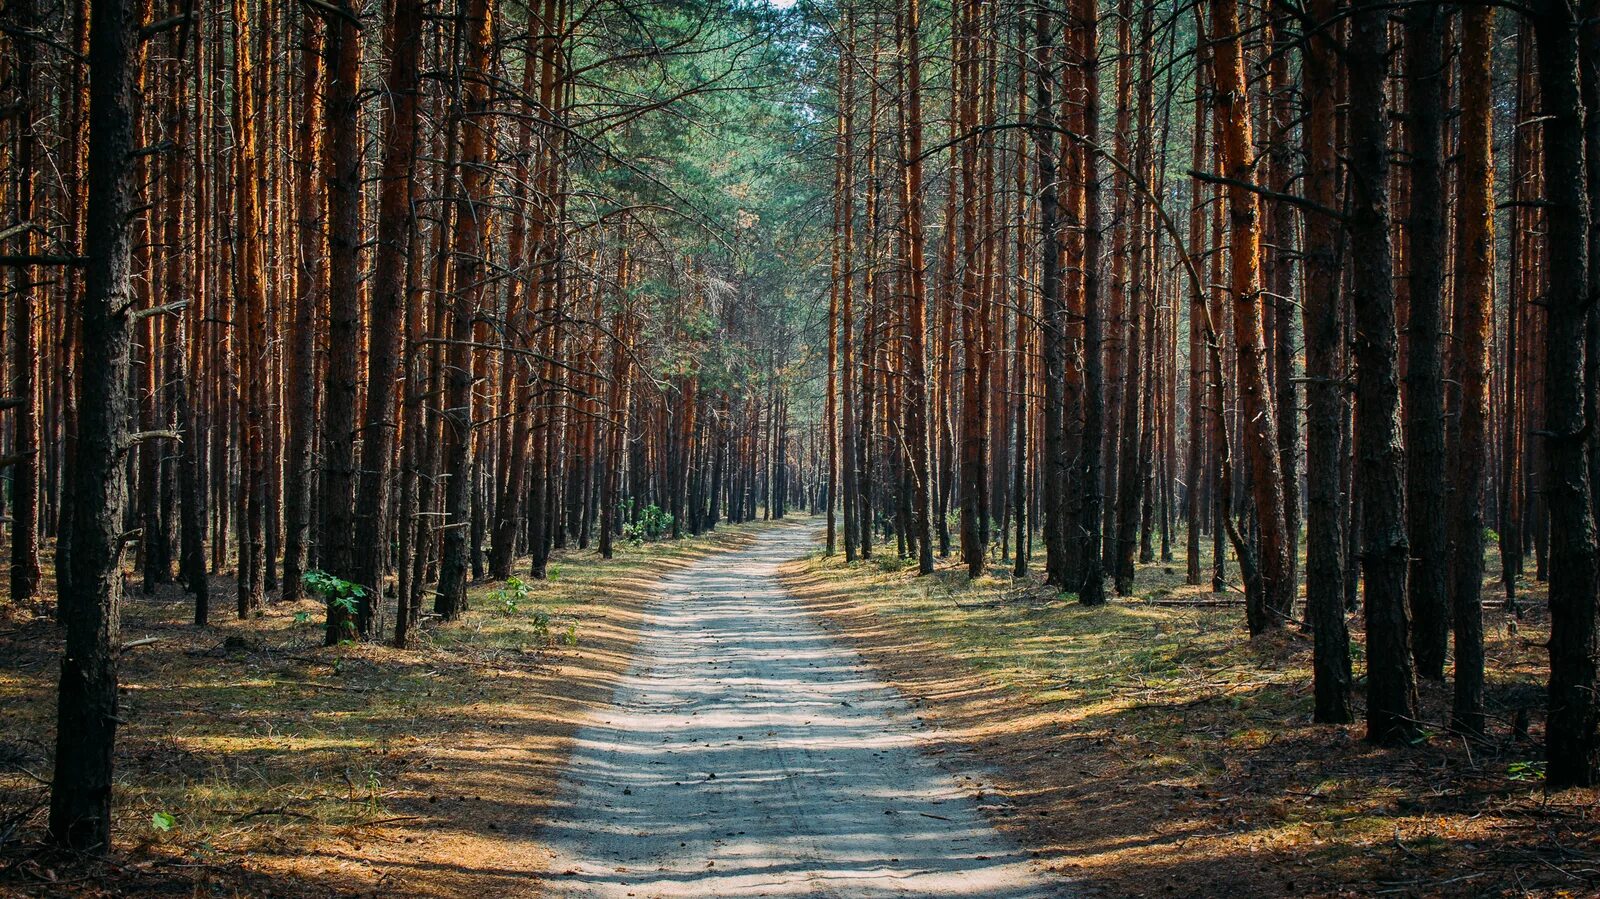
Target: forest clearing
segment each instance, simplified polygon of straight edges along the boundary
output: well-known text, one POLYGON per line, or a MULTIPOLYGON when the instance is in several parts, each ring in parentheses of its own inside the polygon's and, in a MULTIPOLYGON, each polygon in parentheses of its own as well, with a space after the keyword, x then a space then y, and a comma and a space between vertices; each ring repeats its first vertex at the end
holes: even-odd
POLYGON ((1600 895, 1600 0, 0 0, 0 550, 10 562, 0 619, 0 890, 24 895, 839 896, 1600 895))

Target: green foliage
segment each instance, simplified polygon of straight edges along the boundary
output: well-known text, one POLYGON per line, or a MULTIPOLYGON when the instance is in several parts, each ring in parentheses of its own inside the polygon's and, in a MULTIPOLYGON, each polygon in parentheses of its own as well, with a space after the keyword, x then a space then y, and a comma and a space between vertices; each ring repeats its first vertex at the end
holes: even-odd
MULTIPOLYGON (((674 517, 652 504, 640 510, 637 521, 627 521, 622 527, 622 537, 634 546, 641 546, 644 542, 657 540, 671 531, 674 517)), ((632 500, 624 501, 619 513, 624 520, 631 518, 632 500)))
MULTIPOLYGON (((492 601, 503 616, 509 617, 518 615, 526 609, 526 624, 539 645, 549 645, 558 641, 551 636, 554 619, 550 611, 536 600, 532 585, 520 578, 514 576, 509 578, 491 594, 492 601)), ((558 640, 565 645, 576 645, 577 622, 569 622, 566 630, 558 640)))
POLYGON ((493 594, 494 604, 506 615, 511 615, 516 613, 521 605, 530 598, 530 591, 528 585, 518 577, 512 576, 505 581, 493 594))
POLYGON ((1546 761, 1515 761, 1508 765, 1507 774, 1509 780, 1516 781, 1541 781, 1545 778, 1546 761))
POLYGON ((540 643, 547 644, 550 638, 550 630, 551 616, 545 609, 537 608, 532 611, 529 622, 530 627, 540 643))
POLYGON ((302 585, 310 592, 322 598, 328 605, 330 617, 338 613, 341 617, 340 625, 344 638, 340 641, 341 645, 351 642, 355 634, 354 618, 359 612, 360 600, 368 595, 366 588, 321 570, 311 570, 302 574, 302 585))
POLYGON ((350 614, 354 614, 359 600, 367 595, 367 591, 364 587, 320 570, 312 570, 302 574, 302 585, 309 591, 350 614))
POLYGON ((169 813, 162 811, 154 811, 151 816, 151 827, 156 831, 164 833, 172 831, 176 825, 176 820, 174 816, 169 813))

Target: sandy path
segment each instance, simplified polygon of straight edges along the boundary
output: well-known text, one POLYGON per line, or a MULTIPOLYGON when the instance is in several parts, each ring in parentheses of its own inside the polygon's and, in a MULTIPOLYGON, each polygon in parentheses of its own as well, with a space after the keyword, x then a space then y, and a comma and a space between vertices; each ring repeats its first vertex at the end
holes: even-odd
POLYGON ((580 733, 557 807, 543 837, 554 853, 546 886, 551 895, 569 897, 746 896, 949 896, 1018 899, 1067 895, 1066 887, 1031 867, 1021 852, 993 829, 946 772, 920 751, 916 722, 908 707, 849 650, 831 638, 775 580, 779 563, 804 555, 817 536, 813 527, 774 528, 749 548, 717 555, 666 577, 632 667, 607 710, 580 733))

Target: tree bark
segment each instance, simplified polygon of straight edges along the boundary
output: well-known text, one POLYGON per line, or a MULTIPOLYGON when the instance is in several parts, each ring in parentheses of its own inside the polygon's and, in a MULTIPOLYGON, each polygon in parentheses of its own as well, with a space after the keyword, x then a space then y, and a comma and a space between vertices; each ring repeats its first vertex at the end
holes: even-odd
POLYGON ((236 292, 235 305, 236 338, 234 363, 241 379, 237 397, 241 481, 237 506, 238 549, 238 613, 241 618, 259 615, 264 606, 265 550, 263 535, 267 488, 266 432, 267 366, 266 289, 261 241, 263 185, 257 148, 257 114, 255 55, 247 1, 234 0, 235 47, 233 57, 233 100, 236 251, 232 260, 236 292))
POLYGON ((445 483, 445 528, 434 611, 445 620, 456 620, 467 608, 466 588, 469 542, 469 493, 472 468, 473 428, 472 390, 473 374, 471 342, 482 288, 484 219, 487 214, 488 177, 485 168, 488 140, 489 51, 493 44, 491 0, 466 0, 467 10, 462 23, 469 52, 464 71, 464 107, 455 112, 455 129, 461 136, 462 151, 457 171, 457 209, 453 241, 455 274, 447 335, 442 452, 445 483))
POLYGON ((296 133, 296 191, 299 197, 298 261, 295 298, 287 360, 287 441, 284 498, 285 534, 283 560, 282 597, 288 603, 301 598, 303 566, 310 536, 312 449, 316 407, 315 354, 319 308, 324 293, 321 191, 316 177, 321 153, 318 129, 321 119, 322 39, 319 18, 308 10, 303 17, 302 56, 303 109, 296 133))
POLYGON ((1353 301, 1356 313, 1358 463, 1362 480, 1362 570, 1368 646, 1367 739, 1384 744, 1405 743, 1416 734, 1416 698, 1408 639, 1405 591, 1408 545, 1404 521, 1404 471, 1399 429, 1398 353, 1390 228, 1387 104, 1384 62, 1388 47, 1385 13, 1378 0, 1357 0, 1347 50, 1350 72, 1350 208, 1348 226, 1351 235, 1353 301))
MULTIPOLYGON (((36 598, 41 578, 38 541, 39 425, 36 394, 35 299, 35 267, 24 264, 13 268, 11 337, 12 346, 10 395, 20 403, 13 412, 13 446, 11 530, 10 597, 13 603, 30 603, 36 598)), ((31 222, 34 216, 34 175, 36 146, 34 96, 38 88, 34 60, 36 53, 32 35, 12 40, 17 54, 15 74, 19 108, 10 111, 17 138, 12 181, 17 222, 31 222)), ((34 27, 34 0, 19 0, 14 11, 19 30, 34 27)), ((34 231, 30 227, 21 238, 23 256, 33 255, 34 231)))
POLYGON ((1237 379, 1250 484, 1259 530, 1260 597, 1247 596, 1247 614, 1252 635, 1278 627, 1291 610, 1293 585, 1283 494, 1284 487, 1277 453, 1276 418, 1266 376, 1261 303, 1260 259, 1261 253, 1259 199, 1252 190, 1254 146, 1245 80, 1237 0, 1214 0, 1212 7, 1214 110, 1221 130, 1225 174, 1234 182, 1227 189, 1230 226, 1230 279, 1238 373, 1237 379))
POLYGON ((1100 551, 1103 498, 1102 446, 1105 415, 1104 404, 1105 382, 1103 371, 1104 335, 1100 261, 1102 239, 1101 192, 1098 151, 1100 106, 1098 51, 1098 0, 1078 0, 1076 22, 1082 47, 1083 78, 1085 87, 1084 119, 1087 145, 1079 149, 1083 153, 1084 231, 1083 284, 1084 324, 1084 419, 1080 484, 1083 492, 1076 538, 1080 544, 1075 554, 1082 569, 1076 588, 1080 604, 1095 606, 1106 602, 1100 551))
POLYGON ((1465 734, 1483 734, 1484 640, 1481 597, 1484 563, 1484 519, 1480 497, 1488 464, 1489 348, 1493 324, 1494 258, 1493 59, 1493 8, 1477 6, 1464 10, 1460 91, 1460 172, 1456 215, 1458 223, 1455 269, 1453 379, 1460 385, 1459 413, 1455 427, 1449 516, 1450 596, 1455 634, 1453 728, 1465 734))
MULTIPOLYGON (((353 581, 357 576, 353 566, 356 460, 354 443, 358 358, 356 350, 361 319, 360 272, 361 137, 358 130, 360 41, 351 6, 342 5, 343 13, 328 15, 325 46, 327 79, 323 184, 327 196, 329 268, 329 352, 325 378, 321 430, 322 468, 318 507, 320 511, 319 560, 322 569, 342 579, 353 581)), ((329 597, 324 641, 326 645, 369 635, 374 594, 367 590, 353 615, 329 597)))
MULTIPOLYGON (((1306 614, 1313 631, 1314 719, 1320 723, 1346 723, 1352 720, 1352 678, 1348 630, 1345 618, 1341 482, 1343 391, 1340 273, 1342 230, 1332 217, 1307 212, 1304 219, 1305 285, 1302 304, 1307 376, 1307 509, 1306 614)), ((1303 134, 1305 197, 1326 209, 1339 208, 1338 186, 1337 51, 1334 35, 1321 28, 1306 37, 1303 50, 1303 95, 1306 108, 1303 134)), ((1338 0, 1314 0, 1309 12, 1319 22, 1332 20, 1338 0)))
POLYGON ((383 138, 378 205, 377 241, 374 251, 368 346, 367 394, 361 434, 362 462, 356 499, 352 578, 377 596, 382 588, 391 517, 388 500, 397 432, 395 386, 400 367, 408 281, 408 261, 416 224, 414 175, 416 160, 418 65, 421 43, 421 0, 396 0, 393 6, 389 65, 385 86, 388 92, 388 121, 383 138))
POLYGON ((1044 396, 1042 448, 1043 526, 1046 555, 1046 583, 1064 590, 1067 586, 1065 574, 1067 522, 1066 486, 1068 463, 1065 441, 1066 312, 1061 289, 1057 173, 1057 139, 1052 129, 1054 65, 1052 58, 1053 32, 1050 12, 1042 10, 1036 14, 1034 43, 1036 73, 1034 115, 1039 218, 1040 324, 1044 396))
POLYGON ((1551 617, 1549 702, 1546 733, 1547 781, 1552 788, 1593 785, 1600 780, 1600 699, 1597 695, 1596 537, 1585 446, 1587 429, 1584 372, 1585 316, 1589 314, 1588 264, 1589 219, 1584 147, 1585 112, 1579 86, 1579 18, 1569 0, 1538 0, 1531 15, 1537 47, 1543 121, 1547 267, 1548 277, 1544 384, 1545 420, 1541 435, 1548 472, 1546 487, 1550 517, 1549 601, 1551 617))
POLYGON ((1447 610, 1443 359, 1442 326, 1446 250, 1445 191, 1441 141, 1445 101, 1445 7, 1418 4, 1405 12, 1406 124, 1410 157, 1410 215, 1407 224, 1409 275, 1409 311, 1405 399, 1406 490, 1410 550, 1409 603, 1413 621, 1412 646, 1418 676, 1443 681, 1449 623, 1447 610))
POLYGON ((927 303, 923 195, 920 21, 920 0, 906 0, 902 20, 903 64, 905 68, 904 127, 905 164, 902 171, 901 194, 906 246, 905 271, 909 283, 906 410, 906 460, 912 489, 913 517, 919 574, 931 574, 934 568, 929 496, 933 474, 929 462, 926 357, 927 303))
POLYGON ((90 105, 85 287, 79 312, 84 358, 96 361, 83 367, 75 473, 71 590, 61 596, 61 614, 66 632, 59 687, 55 761, 48 826, 52 841, 74 851, 103 854, 110 848, 113 759, 118 718, 117 652, 123 583, 121 568, 127 491, 124 458, 130 447, 126 390, 131 369, 131 309, 135 301, 132 279, 133 212, 138 200, 134 180, 134 130, 140 107, 134 67, 141 23, 137 5, 127 0, 105 0, 96 4, 89 31, 90 105))

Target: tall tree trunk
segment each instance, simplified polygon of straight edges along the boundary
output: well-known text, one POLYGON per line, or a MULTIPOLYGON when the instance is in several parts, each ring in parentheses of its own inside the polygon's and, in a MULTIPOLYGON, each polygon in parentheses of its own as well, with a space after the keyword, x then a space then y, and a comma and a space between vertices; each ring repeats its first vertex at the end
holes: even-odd
POLYGON ((1531 17, 1537 46, 1543 125, 1547 236, 1548 305, 1544 379, 1545 423, 1541 435, 1549 468, 1546 489, 1550 514, 1549 600, 1551 617, 1549 702, 1546 737, 1547 781, 1552 788, 1593 785, 1600 780, 1600 698, 1597 694, 1597 579, 1596 534, 1588 475, 1585 441, 1587 431, 1584 371, 1585 316, 1590 314, 1588 240, 1589 217, 1585 162, 1585 112, 1579 88, 1579 18, 1570 0, 1539 0, 1531 17))
MULTIPOLYGON (((1282 489, 1288 559, 1288 602, 1292 605, 1298 594, 1298 558, 1301 527, 1299 453, 1299 403, 1293 367, 1295 355, 1294 301, 1297 237, 1290 205, 1280 200, 1270 205, 1266 239, 1270 246, 1270 270, 1267 283, 1273 315, 1272 347, 1279 464, 1281 468, 1282 489)), ((1267 135, 1269 187, 1287 193, 1293 189, 1292 102, 1296 86, 1289 80, 1289 41, 1285 35, 1293 14, 1284 4, 1269 3, 1272 39, 1268 47, 1267 65, 1270 78, 1270 94, 1266 101, 1268 117, 1267 135)))
POLYGON ((1484 563, 1484 519, 1480 497, 1488 464, 1489 348, 1493 323, 1494 270, 1493 47, 1493 8, 1477 5, 1464 10, 1460 90, 1460 164, 1455 262, 1453 379, 1459 384, 1460 400, 1454 438, 1449 520, 1450 594, 1455 634, 1453 728, 1467 734, 1483 734, 1484 640, 1481 597, 1484 563))
POLYGON ((1211 10, 1212 56, 1215 94, 1214 110, 1221 132, 1225 174, 1234 182, 1228 189, 1230 232, 1230 279, 1238 373, 1238 391, 1243 419, 1250 485, 1259 529, 1260 596, 1247 596, 1247 614, 1253 635, 1280 626, 1291 608, 1293 584, 1284 507, 1282 475, 1277 454, 1276 419, 1267 385, 1260 292, 1260 202, 1253 191, 1254 145, 1245 80, 1237 0, 1214 0, 1211 10))
POLYGON ((265 554, 264 527, 267 486, 267 302, 262 241, 263 182, 257 140, 259 104, 256 97, 255 50, 251 27, 252 18, 246 0, 234 0, 235 47, 233 57, 234 83, 235 182, 234 187, 236 246, 233 262, 236 290, 235 316, 237 339, 234 361, 241 382, 237 398, 241 480, 238 504, 238 613, 241 618, 259 615, 264 605, 265 554))
POLYGON ((1445 227, 1445 190, 1441 142, 1445 100, 1445 70, 1444 49, 1446 8, 1419 4, 1405 13, 1406 123, 1410 157, 1410 216, 1407 225, 1409 276, 1409 316, 1405 386, 1406 490, 1410 550, 1409 603, 1413 621, 1412 648, 1418 675, 1431 680, 1443 680, 1449 622, 1447 613, 1443 363, 1442 325, 1447 237, 1445 227))
POLYGON ((839 135, 841 166, 838 200, 842 227, 840 284, 842 353, 839 361, 842 398, 842 457, 841 464, 844 551, 847 562, 856 560, 860 529, 857 512, 860 479, 857 452, 856 386, 854 264, 855 249, 854 108, 854 68, 855 22, 852 6, 844 8, 844 37, 839 91, 840 127, 839 135))
POLYGON ((1037 13, 1034 38, 1036 77, 1034 113, 1040 241, 1039 255, 1044 404, 1042 445, 1043 525, 1046 554, 1046 582, 1062 590, 1067 587, 1065 576, 1067 517, 1066 489, 1068 462, 1065 441, 1066 313, 1061 288, 1057 172, 1057 148, 1060 143, 1053 130, 1054 102, 1052 98, 1055 64, 1052 58, 1054 32, 1051 13, 1042 9, 1037 13))
MULTIPOLYGON (((612 348, 608 393, 605 471, 601 507, 600 555, 606 559, 612 558, 615 533, 620 527, 617 517, 620 513, 623 458, 627 438, 628 410, 631 400, 629 377, 631 366, 630 322, 628 310, 619 308, 613 315, 610 328, 612 348)), ((628 232, 625 227, 620 235, 617 267, 618 303, 625 303, 630 282, 627 243, 628 232)), ((730 514, 736 504, 730 500, 730 514)))
MULTIPOLYGON (((1600 303, 1600 0, 1582 0, 1583 16, 1586 23, 1580 31, 1580 71, 1582 100, 1586 113, 1586 175, 1590 221, 1588 253, 1590 303, 1600 303)), ((1587 321, 1585 380, 1588 420, 1591 424, 1588 443, 1591 496, 1595 516, 1600 519, 1600 491, 1594 487, 1600 483, 1600 430, 1591 425, 1600 421, 1600 313, 1592 309, 1587 321)))
POLYGON ((132 277, 133 213, 137 204, 133 134, 140 109, 135 68, 141 21, 136 2, 105 0, 96 4, 89 31, 90 104, 85 287, 79 312, 84 357, 96 364, 83 366, 74 496, 71 591, 61 595, 61 615, 66 631, 59 686, 55 760, 48 827, 52 841, 74 851, 101 854, 110 848, 113 761, 118 713, 117 658, 123 579, 121 568, 127 491, 124 457, 130 447, 126 390, 131 368, 131 313, 135 298, 132 277))
POLYGON ((902 173, 901 196, 905 230, 908 301, 907 389, 905 395, 907 427, 906 460, 912 488, 913 518, 920 574, 933 572, 933 553, 929 495, 933 476, 929 461, 926 358, 927 303, 923 196, 920 23, 920 0, 906 0, 902 18, 903 62, 905 70, 905 94, 903 100, 905 162, 902 173))
MULTIPOLYGON (((1185 465, 1186 583, 1197 586, 1202 583, 1202 492, 1207 427, 1204 406, 1204 383, 1207 373, 1202 319, 1203 308, 1190 309, 1188 343, 1189 364, 1188 405, 1188 439, 1185 465)), ((1195 172, 1204 172, 1207 142, 1205 36, 1200 32, 1201 24, 1197 10, 1196 61, 1194 73, 1194 97, 1191 169, 1195 172)), ((1198 248, 1204 245, 1205 221, 1204 185, 1197 177, 1190 182, 1191 206, 1187 238, 1190 246, 1198 248)))
POLYGON ((1103 499, 1101 494, 1105 380, 1103 372, 1104 335, 1100 262, 1102 231, 1098 141, 1100 109, 1097 0, 1078 0, 1076 22, 1082 49, 1083 79, 1085 87, 1084 120, 1087 144, 1079 149, 1083 153, 1084 228, 1083 280, 1084 325, 1084 426, 1081 447, 1082 466, 1080 519, 1075 537, 1081 545, 1075 554, 1082 568, 1079 583, 1075 585, 1080 603, 1092 606, 1105 603, 1104 574, 1099 553, 1103 499))
MULTIPOLYGON (((1304 222, 1304 290, 1302 302, 1307 374, 1307 509, 1306 614, 1313 631, 1314 719, 1321 723, 1345 723, 1352 720, 1352 679, 1348 629, 1345 621, 1341 480, 1343 397, 1341 297, 1339 288, 1342 230, 1331 216, 1308 212, 1304 222)), ((1306 161, 1305 196, 1325 209, 1338 209, 1337 37, 1324 28, 1307 35, 1303 49, 1303 94, 1306 111, 1302 138, 1306 161)), ((1338 0, 1314 0, 1309 10, 1318 22, 1332 21, 1338 0)))
MULTIPOLYGON (((356 461, 354 444, 358 357, 357 348, 361 314, 359 257, 361 186, 361 137, 358 130, 360 41, 353 8, 341 4, 340 12, 328 14, 325 46, 327 81, 323 183, 327 196, 329 267, 329 352, 325 378, 321 428, 322 470, 318 507, 320 511, 319 561, 323 569, 342 579, 354 580, 353 552, 356 461)), ((343 639, 368 636, 372 619, 373 592, 366 591, 353 614, 332 597, 328 597, 324 642, 331 646, 343 639)))
POLYGON ((445 528, 434 609, 444 620, 454 620, 467 610, 466 591, 473 436, 472 392, 473 372, 471 343, 482 289, 484 220, 487 214, 488 176, 485 167, 488 149, 489 53, 493 40, 491 0, 466 0, 466 14, 462 20, 468 52, 463 73, 464 107, 455 111, 455 129, 461 136, 461 154, 455 186, 457 210, 453 240, 455 276, 447 337, 442 450, 445 484, 445 528))
POLYGON ((198 329, 203 319, 199 289, 190 294, 190 260, 177 249, 183 245, 185 228, 196 223, 192 213, 185 219, 186 178, 191 174, 186 159, 199 155, 190 134, 190 107, 185 101, 186 78, 183 55, 190 42, 192 26, 181 26, 175 39, 176 48, 169 88, 178 110, 172 138, 176 145, 167 169, 166 256, 166 305, 174 309, 165 359, 172 423, 181 437, 176 452, 177 503, 179 508, 179 579, 194 598, 195 624, 205 626, 209 613, 209 584, 204 564, 204 495, 201 484, 202 437, 192 406, 190 385, 196 370, 190 359, 189 328, 198 329))
MULTIPOLYGON (((11 528, 10 599, 15 603, 30 603, 36 598, 41 578, 38 541, 39 425, 35 385, 37 363, 35 342, 35 267, 24 264, 13 267, 12 320, 11 396, 19 403, 13 413, 12 524, 11 528)), ((17 222, 31 223, 34 216, 35 125, 39 112, 34 109, 34 94, 39 88, 34 63, 36 53, 33 35, 24 35, 22 30, 34 28, 34 0, 20 0, 16 5, 12 45, 16 48, 15 76, 20 108, 9 111, 18 140, 11 173, 17 222)), ((33 253, 34 231, 30 226, 22 235, 21 246, 24 257, 33 253)))
MULTIPOLYGON (((964 365, 960 447, 961 547, 969 578, 981 577, 987 552, 986 530, 980 520, 988 503, 988 413, 982 379, 986 315, 980 291, 981 246, 979 228, 978 177, 979 147, 975 136, 960 142, 960 214, 962 263, 959 290, 964 365)), ((959 105, 961 133, 974 133, 978 123, 978 101, 981 90, 978 73, 978 25, 977 3, 965 0, 958 4, 961 83, 966 91, 959 105)))
POLYGON ((1416 734, 1416 700, 1409 645, 1405 595, 1408 548, 1404 520, 1404 470, 1399 429, 1398 352, 1390 232, 1388 134, 1385 62, 1388 48, 1385 13, 1378 0, 1357 0, 1347 50, 1350 73, 1350 230, 1356 331, 1358 460, 1362 481, 1362 570, 1368 646, 1367 737, 1377 743, 1402 743, 1416 734))
POLYGON ((368 347, 367 394, 362 429, 362 460, 355 510, 355 532, 351 570, 353 579, 377 597, 383 585, 385 552, 392 523, 388 501, 397 431, 395 385, 399 371, 407 299, 408 265, 416 223, 415 206, 418 65, 421 43, 421 0, 395 0, 390 30, 389 63, 386 80, 388 120, 383 136, 378 205, 377 238, 374 253, 368 347))
POLYGON ((310 535, 312 450, 315 421, 315 351, 320 301, 324 294, 323 267, 323 202, 317 174, 321 153, 318 127, 322 118, 322 41, 319 17, 308 11, 303 17, 302 51, 303 107, 297 129, 296 192, 299 198, 297 287, 288 348, 287 391, 287 457, 285 467, 284 506, 285 535, 283 559, 282 598, 287 602, 298 600, 301 594, 301 578, 310 535))
MULTIPOLYGON (((831 262, 824 413, 826 437, 825 515, 826 519, 825 551, 830 557, 835 553, 837 540, 837 521, 834 496, 839 479, 838 375, 839 371, 841 292, 846 289, 843 259, 846 251, 842 247, 848 185, 849 159, 846 148, 848 80, 851 63, 849 43, 841 41, 836 75, 838 107, 835 142, 833 210, 833 227, 830 244, 831 262)), ((847 560, 854 557, 853 543, 847 534, 845 538, 847 560)), ((849 344, 850 335, 846 330, 844 343, 849 344)), ((846 513, 846 531, 850 530, 846 513)))

